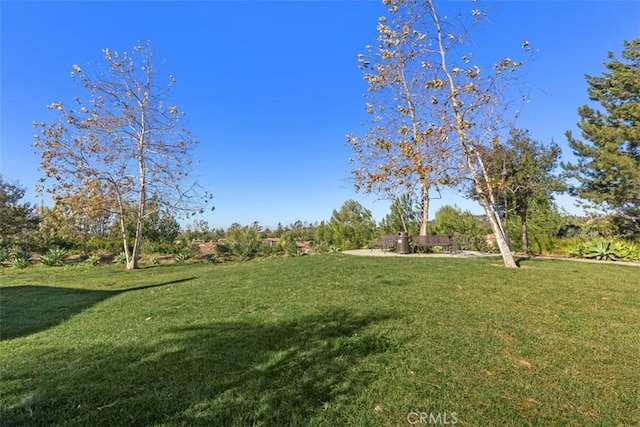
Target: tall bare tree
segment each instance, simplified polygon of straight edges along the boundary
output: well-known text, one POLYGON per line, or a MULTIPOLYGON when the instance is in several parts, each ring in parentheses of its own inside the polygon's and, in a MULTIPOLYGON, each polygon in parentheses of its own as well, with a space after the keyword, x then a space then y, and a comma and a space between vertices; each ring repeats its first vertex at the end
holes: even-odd
POLYGON ((98 69, 96 74, 88 74, 75 64, 71 75, 88 94, 87 102, 76 96, 71 107, 59 101, 47 107, 59 113, 60 118, 48 124, 33 122, 40 132, 35 138, 35 148, 41 156, 42 184, 51 183, 48 189, 58 200, 71 200, 81 194, 89 195, 99 188, 102 192, 102 208, 114 212, 119 221, 127 269, 138 268, 144 218, 149 214, 148 195, 153 193, 166 209, 188 212, 201 211, 208 195, 202 201, 196 191, 197 185, 187 176, 191 162, 190 151, 197 142, 186 128, 181 127, 182 114, 177 107, 169 103, 169 91, 176 80, 171 74, 164 83, 159 80, 158 73, 159 63, 154 59, 152 46, 148 42, 137 44, 130 53, 113 52, 108 49, 103 50, 106 67, 98 69), (135 223, 133 236, 128 233, 126 209, 131 203, 136 205, 135 223))
MULTIPOLYGON (((445 135, 445 128, 435 120, 443 112, 440 103, 423 89, 425 82, 431 80, 437 72, 432 66, 425 66, 424 59, 428 55, 429 40, 422 31, 421 16, 417 8, 403 14, 398 5, 390 3, 391 18, 381 17, 378 24, 377 48, 367 46, 367 54, 358 55, 359 67, 368 85, 366 108, 371 117, 364 136, 348 135, 348 141, 355 155, 351 162, 357 165, 353 172, 356 189, 369 193, 379 193, 392 200, 392 205, 403 192, 415 190, 420 196, 422 208, 420 235, 427 235, 430 192, 435 187, 451 184, 458 175, 453 152, 458 149, 445 135)), ((406 7, 413 8, 413 4, 406 3, 406 7)))
MULTIPOLYGON (((409 51, 408 57, 419 63, 423 72, 412 74, 410 81, 422 100, 427 100, 429 105, 420 117, 423 137, 410 126, 405 131, 411 143, 420 142, 420 146, 429 148, 420 152, 429 154, 426 163, 430 172, 438 171, 433 182, 444 178, 444 182, 458 183, 458 171, 463 170, 464 176, 471 185, 486 214, 496 238, 505 266, 517 267, 507 242, 505 230, 497 210, 498 202, 483 154, 510 125, 509 118, 510 105, 505 96, 513 75, 522 63, 507 57, 485 68, 469 50, 469 32, 486 14, 477 9, 470 9, 467 14, 454 15, 451 19, 439 13, 433 0, 383 0, 391 17, 392 28, 387 29, 385 17, 378 26, 378 32, 386 35, 386 47, 401 46, 408 35, 419 42, 421 48, 409 51)), ((383 181, 395 186, 404 185, 424 175, 419 168, 406 166, 396 161, 400 156, 395 152, 386 157, 377 156, 377 168, 396 179, 383 181)), ((386 87, 402 87, 401 64, 388 65, 397 71, 377 75, 387 75, 377 79, 378 85, 386 87)), ((407 116, 412 117, 407 97, 395 96, 397 111, 409 111, 407 116)), ((390 145, 384 138, 372 140, 371 145, 390 145)), ((380 125, 376 132, 390 132, 387 123, 380 125)), ((408 143, 403 142, 398 145, 401 153, 408 143)), ((376 65, 377 70, 384 69, 382 65, 376 65)), ((385 50, 380 50, 381 55, 386 55, 385 50)), ((405 148, 404 152, 413 152, 405 148)))

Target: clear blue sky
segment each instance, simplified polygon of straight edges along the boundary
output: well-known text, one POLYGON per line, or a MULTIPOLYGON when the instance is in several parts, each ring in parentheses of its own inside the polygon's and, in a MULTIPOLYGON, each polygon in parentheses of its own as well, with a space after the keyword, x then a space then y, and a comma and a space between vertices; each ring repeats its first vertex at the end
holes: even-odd
MULTIPOLYGON (((257 221, 266 226, 291 223, 299 219, 312 222, 329 219, 332 211, 350 197, 362 202, 379 221, 388 211, 388 202, 354 193, 349 172, 350 149, 344 145, 346 133, 363 132, 365 84, 357 67, 356 55, 367 45, 375 45, 377 18, 386 11, 379 1, 235 1, 159 2, 144 1, 82 2, 0 1, 0 101, 0 173, 30 188, 37 182, 39 160, 32 150, 33 136, 32 120, 50 121, 46 104, 82 93, 69 77, 72 65, 99 62, 102 49, 129 50, 139 40, 150 40, 157 54, 166 58, 165 72, 176 76, 174 101, 187 115, 189 128, 201 142, 197 152, 196 175, 215 196, 216 211, 203 217, 214 227, 226 227, 234 222, 245 224, 257 221)), ((577 108, 587 102, 585 74, 601 74, 607 51, 620 52, 623 41, 640 36, 640 1, 505 1, 495 4, 488 20, 474 36, 476 52, 512 56, 526 39, 540 51, 535 61, 527 66, 524 77, 533 90, 518 126, 530 130, 533 137, 546 143, 554 139, 564 147, 563 160, 572 159, 563 133, 570 128, 576 134, 577 108)), ((480 213, 480 207, 453 191, 432 202, 432 214, 443 204, 453 204, 480 213)), ((469 11, 471 1, 441 1, 440 5, 451 10, 469 11)), ((579 213, 564 196, 558 202, 570 212, 579 213)))

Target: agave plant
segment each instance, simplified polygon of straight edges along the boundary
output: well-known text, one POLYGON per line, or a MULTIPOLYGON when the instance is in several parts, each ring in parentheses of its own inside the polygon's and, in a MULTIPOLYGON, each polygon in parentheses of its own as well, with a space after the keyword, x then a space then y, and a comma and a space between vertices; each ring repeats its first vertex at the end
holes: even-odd
POLYGON ((179 252, 176 256, 175 258, 177 262, 182 263, 186 261, 186 260, 190 258, 190 252, 185 250, 186 251, 179 252))
POLYGON ((101 259, 99 256, 94 254, 94 255, 89 256, 84 262, 89 265, 94 266, 98 266, 100 263, 101 259))
POLYGON ((26 268, 29 264, 29 258, 24 256, 13 256, 11 260, 11 266, 15 268, 19 268, 21 269, 26 268))
POLYGON ((62 265, 63 261, 69 254, 67 250, 63 248, 55 247, 54 248, 50 248, 48 252, 43 256, 41 258, 40 262, 47 266, 57 266, 62 265))
POLYGON ((583 256, 586 258, 600 260, 612 260, 614 261, 620 258, 620 254, 615 246, 612 242, 603 240, 599 240, 592 243, 586 247, 583 256))
POLYGON ((618 253, 619 259, 629 261, 636 261, 640 260, 640 247, 631 243, 620 241, 616 241, 613 245, 617 253, 618 253))
POLYGON ((221 261, 217 255, 215 254, 209 254, 205 256, 206 261, 213 264, 220 263, 221 261))
POLYGON ((569 257, 583 258, 586 250, 589 246, 586 242, 581 242, 573 247, 569 252, 569 257))
POLYGON ((113 263, 124 264, 126 263, 126 254, 123 252, 121 252, 113 258, 113 263))

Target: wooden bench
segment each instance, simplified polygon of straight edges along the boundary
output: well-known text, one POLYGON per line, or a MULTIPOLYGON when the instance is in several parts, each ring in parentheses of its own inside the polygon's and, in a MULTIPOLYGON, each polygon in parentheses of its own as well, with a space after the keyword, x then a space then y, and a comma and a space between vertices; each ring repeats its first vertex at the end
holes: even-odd
POLYGON ((444 235, 427 235, 425 236, 411 236, 410 243, 413 248, 422 247, 426 247, 441 246, 451 253, 457 252, 457 246, 454 240, 450 236, 444 235))
POLYGON ((392 247, 395 249, 398 237, 397 235, 382 235, 380 241, 380 245, 382 248, 385 252, 388 248, 392 247))

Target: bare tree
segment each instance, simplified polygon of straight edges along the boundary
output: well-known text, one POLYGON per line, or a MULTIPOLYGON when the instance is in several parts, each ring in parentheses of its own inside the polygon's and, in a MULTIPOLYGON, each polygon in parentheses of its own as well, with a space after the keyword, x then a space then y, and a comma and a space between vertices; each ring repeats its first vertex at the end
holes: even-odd
POLYGON ((422 211, 420 234, 426 235, 427 231, 430 191, 440 186, 452 184, 458 174, 457 165, 452 162, 457 147, 444 135, 445 128, 435 120, 441 113, 442 106, 424 90, 424 83, 432 79, 438 70, 425 66, 424 59, 428 52, 429 40, 420 29, 420 13, 401 13, 391 5, 392 18, 381 17, 377 27, 377 49, 367 46, 368 53, 358 55, 359 67, 368 85, 366 110, 372 117, 363 136, 349 135, 348 140, 356 156, 351 161, 357 165, 353 173, 357 190, 382 194, 394 202, 404 192, 415 189, 420 196, 422 211))
MULTIPOLYGON (((386 66, 378 64, 371 80, 377 85, 400 93, 390 99, 396 103, 396 110, 411 118, 406 122, 401 120, 398 127, 374 110, 375 120, 382 123, 374 129, 375 138, 369 138, 369 146, 384 149, 368 150, 369 159, 355 176, 372 187, 381 182, 389 188, 395 188, 417 182, 429 175, 429 182, 460 183, 458 172, 463 170, 487 216, 506 267, 517 267, 507 242, 506 233, 497 210, 498 202, 495 196, 483 152, 498 140, 500 134, 509 128, 510 103, 504 98, 514 73, 522 63, 508 58, 503 59, 489 67, 482 67, 468 49, 468 33, 486 15, 478 9, 471 9, 467 15, 459 14, 451 19, 440 16, 433 0, 383 0, 392 18, 390 27, 384 17, 378 25, 379 34, 383 34, 384 45, 394 52, 395 46, 404 46, 408 36, 420 47, 404 51, 403 56, 419 64, 420 72, 413 72, 408 80, 403 70, 405 62, 397 61, 386 66), (394 144, 387 139, 377 136, 391 130, 408 135, 407 139, 394 144), (413 113, 412 101, 420 99, 424 107, 419 115, 413 113), (410 161, 418 150, 422 156, 420 162, 410 161), (405 81, 411 82, 412 91, 403 91, 405 81), (379 154, 384 152, 385 148, 389 154, 385 157, 379 154), (413 98, 406 95, 410 93, 417 94, 413 98), (380 172, 379 178, 372 170, 380 172), (362 180, 358 173, 368 179, 362 180)), ((359 159, 365 156, 357 150, 366 151, 354 143, 359 159)), ((391 56, 383 49, 378 49, 383 58, 391 56)))
POLYGON ((89 98, 86 102, 76 96, 74 106, 69 108, 62 102, 52 103, 48 108, 59 112, 60 118, 48 124, 33 122, 40 132, 35 138, 35 147, 41 156, 41 168, 44 172, 42 184, 53 181, 48 190, 59 200, 72 200, 72 196, 83 194, 89 195, 98 188, 102 191, 101 208, 115 212, 120 225, 127 269, 137 269, 142 237, 142 227, 145 216, 149 214, 148 196, 153 193, 164 209, 192 212, 201 211, 209 194, 202 201, 196 191, 197 185, 187 175, 192 161, 189 153, 197 142, 186 128, 180 126, 182 115, 174 105, 168 104, 168 92, 175 82, 173 75, 163 85, 158 78, 158 70, 150 43, 138 43, 130 53, 113 52, 108 49, 103 50, 106 66, 93 76, 88 74, 75 64, 71 75, 86 91, 89 98), (133 203, 136 207, 134 235, 128 235, 126 208, 133 203))
MULTIPOLYGON (((491 178, 480 148, 495 143, 499 131, 505 128, 505 111, 507 107, 502 96, 508 83, 508 75, 515 71, 522 63, 506 58, 493 65, 491 72, 484 74, 478 65, 470 66, 470 56, 463 56, 460 67, 456 66, 455 59, 450 57, 450 52, 455 52, 457 47, 466 41, 466 30, 458 28, 456 33, 446 32, 433 0, 425 0, 435 29, 436 48, 432 51, 439 59, 437 66, 442 73, 442 79, 437 78, 427 83, 427 87, 436 90, 444 89, 444 100, 448 108, 445 120, 453 133, 457 137, 464 163, 469 174, 475 191, 489 221, 505 266, 511 268, 517 267, 507 240, 507 233, 498 213, 498 202, 494 193, 491 178)), ((470 13, 475 16, 474 23, 479 22, 482 13, 474 8, 470 13)))

